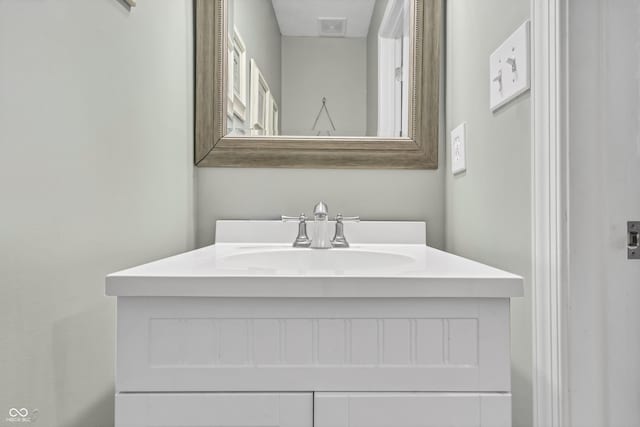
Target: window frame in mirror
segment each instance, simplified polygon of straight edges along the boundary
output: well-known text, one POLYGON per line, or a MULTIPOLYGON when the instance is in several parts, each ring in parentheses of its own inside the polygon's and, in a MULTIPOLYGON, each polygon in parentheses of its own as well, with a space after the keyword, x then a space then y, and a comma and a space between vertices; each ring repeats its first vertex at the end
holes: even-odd
POLYGON ((195 36, 195 164, 200 167, 262 167, 309 168, 400 169, 437 169, 440 113, 440 86, 442 14, 442 0, 409 0, 413 3, 412 13, 413 33, 411 39, 411 75, 409 107, 409 136, 405 138, 363 137, 266 136, 227 136, 227 109, 228 89, 225 74, 228 70, 227 54, 228 50, 227 0, 194 0, 195 36))

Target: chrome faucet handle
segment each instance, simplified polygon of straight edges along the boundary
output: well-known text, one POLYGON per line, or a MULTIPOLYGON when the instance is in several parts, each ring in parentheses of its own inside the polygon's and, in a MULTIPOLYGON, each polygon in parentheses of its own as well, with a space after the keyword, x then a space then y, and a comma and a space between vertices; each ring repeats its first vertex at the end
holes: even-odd
POLYGON ((312 244, 307 234, 306 223, 307 219, 305 214, 302 213, 298 216, 281 216, 282 222, 298 222, 298 235, 293 243, 293 247, 308 247, 312 244))
POLYGON ((337 223, 338 221, 345 222, 360 222, 360 218, 361 217, 357 216, 346 217, 341 214, 337 214, 335 219, 337 223))
POLYGON ((282 222, 294 222, 294 221, 298 222, 304 220, 306 221, 306 215, 303 213, 302 213, 298 216, 288 216, 282 215, 281 218, 282 222))
POLYGON ((335 219, 336 223, 335 234, 331 242, 332 246, 336 248, 348 248, 349 244, 344 234, 344 222, 359 222, 360 220, 359 216, 345 217, 341 214, 337 214, 335 219))

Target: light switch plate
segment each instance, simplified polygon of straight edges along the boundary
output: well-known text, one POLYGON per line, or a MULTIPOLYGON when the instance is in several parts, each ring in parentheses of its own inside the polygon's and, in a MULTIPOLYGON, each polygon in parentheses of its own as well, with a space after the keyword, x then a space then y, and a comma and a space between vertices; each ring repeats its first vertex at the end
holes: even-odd
POLYGON ((489 76, 490 92, 490 108, 492 112, 496 110, 525 92, 530 89, 530 22, 526 21, 499 47, 490 55, 490 72, 489 76))
POLYGON ((466 123, 463 123, 451 131, 451 151, 452 173, 455 175, 466 171, 466 123))

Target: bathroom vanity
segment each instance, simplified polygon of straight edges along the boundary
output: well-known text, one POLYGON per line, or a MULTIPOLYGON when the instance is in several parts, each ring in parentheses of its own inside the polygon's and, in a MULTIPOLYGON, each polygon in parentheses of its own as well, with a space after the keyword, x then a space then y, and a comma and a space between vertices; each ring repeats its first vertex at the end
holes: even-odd
POLYGON ((523 285, 521 277, 428 247, 425 243, 425 223, 412 222, 364 222, 346 225, 350 248, 321 250, 291 247, 298 225, 273 221, 219 221, 214 245, 109 275, 106 282, 106 294, 117 297, 116 427, 205 427, 504 427, 511 426, 510 341, 510 298, 523 295, 523 285))

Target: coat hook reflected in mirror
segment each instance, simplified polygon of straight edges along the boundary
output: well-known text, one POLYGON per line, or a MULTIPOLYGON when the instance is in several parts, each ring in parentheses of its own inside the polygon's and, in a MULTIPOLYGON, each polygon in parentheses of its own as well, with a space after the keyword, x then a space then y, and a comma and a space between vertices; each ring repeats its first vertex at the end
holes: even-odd
POLYGON ((317 136, 331 136, 332 132, 337 130, 334 124, 326 104, 328 103, 326 97, 322 97, 322 105, 317 115, 313 125, 312 130, 317 131, 317 136), (321 130, 316 129, 320 118, 323 112, 323 110, 328 120, 332 130, 324 129, 319 129, 321 130))

